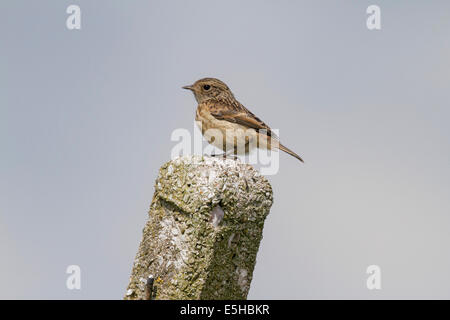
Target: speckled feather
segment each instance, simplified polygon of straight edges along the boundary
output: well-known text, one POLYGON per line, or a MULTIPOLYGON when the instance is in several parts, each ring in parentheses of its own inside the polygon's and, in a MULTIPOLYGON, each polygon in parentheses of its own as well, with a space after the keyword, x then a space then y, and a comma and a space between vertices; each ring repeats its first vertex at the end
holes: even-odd
MULTIPOLYGON (((251 129, 255 130, 255 136, 257 140, 257 147, 270 149, 277 148, 295 157, 303 162, 300 156, 281 144, 278 138, 272 131, 269 126, 251 112, 235 99, 234 95, 225 83, 215 78, 205 78, 197 81, 192 85, 183 87, 192 91, 198 103, 196 115, 196 120, 201 122, 202 126, 202 133, 209 129, 218 129, 222 131, 226 140, 225 130, 229 129, 233 130, 242 129, 251 129)), ((245 136, 245 152, 248 152, 248 138, 245 136)), ((220 147, 225 151, 227 144, 225 140, 222 146, 217 145, 215 146, 220 147)), ((207 137, 208 142, 213 143, 207 137)))

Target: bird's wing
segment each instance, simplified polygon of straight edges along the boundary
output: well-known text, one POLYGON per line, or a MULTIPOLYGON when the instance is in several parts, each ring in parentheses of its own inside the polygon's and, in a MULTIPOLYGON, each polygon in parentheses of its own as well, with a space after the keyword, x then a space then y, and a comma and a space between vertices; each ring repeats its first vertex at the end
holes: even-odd
POLYGON ((236 123, 249 128, 252 128, 261 133, 264 131, 266 135, 276 139, 278 139, 275 133, 271 130, 269 126, 267 125, 242 105, 236 106, 229 106, 225 103, 215 103, 209 107, 212 116, 219 120, 224 120, 229 122, 236 123))

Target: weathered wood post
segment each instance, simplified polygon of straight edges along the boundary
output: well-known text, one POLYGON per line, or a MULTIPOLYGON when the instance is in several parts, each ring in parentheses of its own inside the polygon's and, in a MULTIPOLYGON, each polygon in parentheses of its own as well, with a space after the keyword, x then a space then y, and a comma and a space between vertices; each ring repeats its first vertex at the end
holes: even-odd
POLYGON ((162 166, 156 181, 155 192, 150 208, 148 220, 143 231, 143 237, 135 259, 125 299, 246 299, 249 290, 265 220, 273 201, 271 187, 267 180, 251 166, 235 160, 197 156, 184 156, 171 161, 162 166))

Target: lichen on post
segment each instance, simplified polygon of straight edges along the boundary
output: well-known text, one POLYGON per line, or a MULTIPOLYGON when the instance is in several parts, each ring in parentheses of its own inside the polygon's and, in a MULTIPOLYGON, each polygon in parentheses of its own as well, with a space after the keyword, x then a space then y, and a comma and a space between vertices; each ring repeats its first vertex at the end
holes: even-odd
POLYGON ((148 220, 143 231, 143 237, 135 259, 125 299, 246 299, 249 290, 265 219, 273 202, 272 189, 268 181, 254 168, 237 160, 197 156, 184 156, 170 161, 161 167, 156 182, 154 196, 150 207, 148 220))

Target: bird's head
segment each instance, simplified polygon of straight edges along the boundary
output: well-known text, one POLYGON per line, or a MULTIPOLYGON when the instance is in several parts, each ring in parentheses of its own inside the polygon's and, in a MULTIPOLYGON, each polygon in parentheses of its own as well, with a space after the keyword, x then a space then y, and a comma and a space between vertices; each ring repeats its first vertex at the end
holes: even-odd
POLYGON ((201 103, 213 99, 221 99, 234 98, 232 92, 225 83, 218 79, 212 78, 204 78, 197 81, 192 85, 181 87, 184 89, 191 90, 193 93, 198 103, 201 103))

